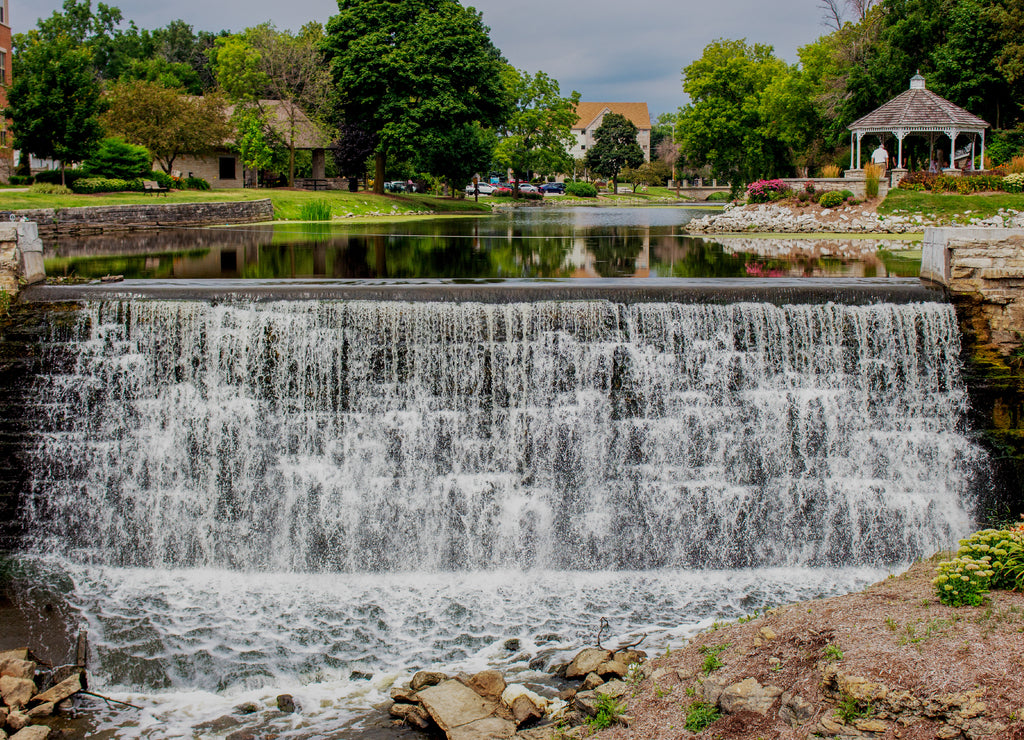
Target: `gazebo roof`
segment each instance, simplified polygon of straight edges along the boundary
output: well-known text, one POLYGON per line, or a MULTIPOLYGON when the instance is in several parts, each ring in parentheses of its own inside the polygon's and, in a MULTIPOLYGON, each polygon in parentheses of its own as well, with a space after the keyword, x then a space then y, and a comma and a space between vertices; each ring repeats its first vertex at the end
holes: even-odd
POLYGON ((912 78, 910 88, 872 112, 854 122, 847 127, 850 131, 871 132, 895 131, 899 129, 914 131, 945 131, 950 129, 962 132, 977 132, 990 127, 987 122, 925 88, 925 79, 919 74, 912 78))

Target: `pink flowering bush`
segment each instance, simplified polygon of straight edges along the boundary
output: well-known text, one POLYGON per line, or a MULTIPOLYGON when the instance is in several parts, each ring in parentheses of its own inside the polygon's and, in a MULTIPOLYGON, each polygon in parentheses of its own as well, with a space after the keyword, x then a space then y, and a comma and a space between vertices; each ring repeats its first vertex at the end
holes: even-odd
POLYGON ((747 198, 749 203, 764 203, 776 201, 786 197, 790 194, 791 188, 785 183, 777 178, 770 180, 759 180, 749 184, 747 187, 747 198))

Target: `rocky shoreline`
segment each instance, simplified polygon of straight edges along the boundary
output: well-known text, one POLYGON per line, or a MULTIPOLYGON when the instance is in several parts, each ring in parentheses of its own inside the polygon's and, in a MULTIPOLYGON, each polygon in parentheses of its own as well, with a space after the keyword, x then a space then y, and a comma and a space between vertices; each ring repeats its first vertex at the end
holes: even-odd
MULTIPOLYGON (((684 226, 691 234, 758 233, 783 233, 906 234, 923 232, 926 226, 943 225, 947 220, 919 215, 879 214, 867 204, 856 206, 843 206, 832 209, 811 206, 793 207, 776 203, 739 206, 727 205, 722 212, 693 219, 684 226)), ((1024 215, 1015 211, 1005 211, 986 219, 966 218, 968 226, 1024 227, 1024 215)))

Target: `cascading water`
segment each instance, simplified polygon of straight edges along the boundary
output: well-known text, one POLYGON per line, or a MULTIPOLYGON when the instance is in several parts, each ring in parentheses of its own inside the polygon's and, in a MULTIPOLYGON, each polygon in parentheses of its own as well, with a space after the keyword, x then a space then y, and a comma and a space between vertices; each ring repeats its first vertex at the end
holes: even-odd
POLYGON ((715 616, 735 616, 764 605, 854 588, 891 566, 948 546, 970 528, 971 489, 980 454, 961 429, 967 394, 959 374, 959 335, 952 307, 935 303, 902 305, 616 304, 599 301, 501 304, 366 302, 225 303, 137 301, 87 304, 70 345, 74 362, 37 378, 33 391, 43 411, 24 511, 31 550, 61 563, 75 577, 77 602, 90 619, 105 680, 126 690, 199 688, 230 693, 288 681, 307 684, 345 678, 356 662, 378 672, 431 663, 495 662, 500 640, 512 634, 537 647, 553 632, 568 643, 609 613, 623 631, 658 628, 669 637, 715 616))

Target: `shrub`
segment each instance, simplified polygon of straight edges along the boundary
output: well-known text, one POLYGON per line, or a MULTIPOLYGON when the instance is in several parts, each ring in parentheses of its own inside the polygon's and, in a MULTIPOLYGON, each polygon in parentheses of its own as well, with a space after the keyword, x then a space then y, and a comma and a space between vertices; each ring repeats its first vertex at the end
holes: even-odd
POLYGON ((809 194, 814 194, 816 191, 816 187, 814 181, 807 181, 804 186, 803 191, 809 194))
MULTIPOLYGON (((62 184, 62 177, 61 172, 58 168, 57 170, 48 170, 37 173, 34 177, 35 183, 62 184)), ((75 170, 67 169, 64 174, 64 182, 68 187, 72 186, 75 181, 86 176, 84 172, 80 170, 75 170)))
POLYGON ((9 179, 9 184, 14 185, 32 185, 35 181, 32 176, 16 175, 12 175, 9 179))
POLYGON ((846 199, 840 191, 826 191, 819 196, 818 200, 818 204, 824 208, 833 208, 842 204, 846 199))
POLYGON ((30 188, 30 192, 37 193, 55 195, 66 195, 74 193, 71 189, 65 186, 46 183, 35 183, 30 188))
POLYGON ((82 178, 76 180, 71 187, 72 192, 83 194, 89 194, 132 191, 139 192, 143 191, 143 182, 141 178, 130 181, 116 178, 82 178))
POLYGON ((597 189, 593 184, 584 182, 571 182, 566 184, 566 194, 578 197, 596 197, 598 193, 597 189))
POLYGON ((520 198, 526 200, 543 200, 543 194, 538 192, 520 192, 519 195, 520 198))
POLYGON ((188 177, 183 180, 183 184, 186 189, 201 191, 206 191, 210 190, 210 185, 204 178, 192 176, 194 177, 188 177))
POLYGON ((730 197, 729 193, 721 192, 716 192, 708 195, 707 201, 712 202, 726 202, 730 200, 730 197))
POLYGON ((949 606, 976 606, 982 603, 984 595, 991 589, 1010 589, 1019 590, 1024 588, 1024 532, 1013 528, 1006 530, 987 529, 977 532, 969 538, 960 541, 960 547, 955 558, 937 563, 938 576, 932 581, 940 601, 949 606))
POLYGON ((329 221, 332 217, 331 206, 326 200, 317 200, 301 204, 300 210, 300 220, 307 221, 329 221))
POLYGON ((1024 188, 1024 172, 1014 172, 1007 175, 1002 179, 1002 189, 1010 193, 1020 193, 1024 188))
POLYGON ((840 175, 840 166, 833 164, 822 166, 821 172, 821 176, 825 178, 838 178, 840 175))
POLYGON ((686 717, 684 726, 686 730, 695 733, 701 732, 714 722, 721 717, 719 710, 715 705, 701 701, 695 701, 686 708, 686 717))
POLYGON ((133 145, 119 138, 107 138, 102 140, 96 150, 82 165, 81 170, 91 176, 128 180, 146 176, 151 170, 153 158, 145 147, 133 145))
POLYGON ((157 182, 162 187, 169 189, 178 188, 179 190, 182 186, 179 181, 177 181, 170 175, 160 170, 150 170, 143 176, 143 179, 152 180, 157 182))
POLYGON ((747 187, 747 195, 749 203, 763 203, 777 201, 787 196, 791 191, 790 187, 785 183, 778 179, 771 180, 761 180, 750 183, 747 187))

